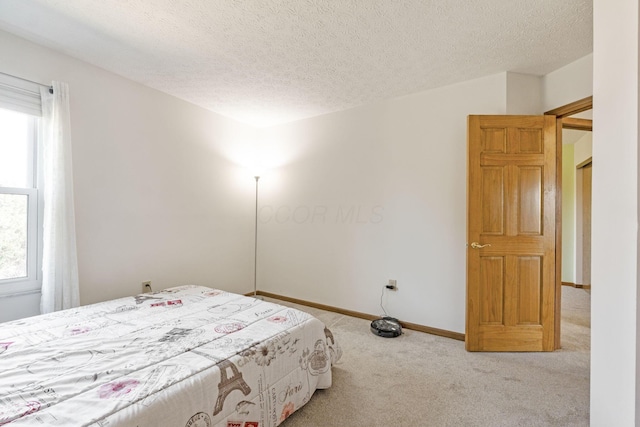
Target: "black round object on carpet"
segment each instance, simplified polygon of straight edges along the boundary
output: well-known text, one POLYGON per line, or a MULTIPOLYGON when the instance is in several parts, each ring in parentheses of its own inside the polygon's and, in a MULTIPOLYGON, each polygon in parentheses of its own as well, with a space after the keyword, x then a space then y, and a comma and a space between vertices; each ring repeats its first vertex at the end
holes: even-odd
POLYGON ((382 337, 389 338, 396 337, 402 334, 402 328, 398 320, 394 318, 390 317, 382 317, 381 319, 377 319, 371 322, 371 330, 374 334, 382 337))

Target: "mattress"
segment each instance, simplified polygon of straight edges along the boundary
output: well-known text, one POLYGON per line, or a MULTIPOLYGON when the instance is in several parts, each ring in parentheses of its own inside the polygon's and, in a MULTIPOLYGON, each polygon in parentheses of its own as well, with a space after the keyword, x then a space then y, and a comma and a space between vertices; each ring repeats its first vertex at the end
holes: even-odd
POLYGON ((331 387, 332 366, 342 354, 331 333, 322 322, 307 313, 280 305, 211 288, 196 286, 181 286, 155 293, 143 294, 0 324, 0 425, 21 426, 164 426, 269 427, 279 425, 292 413, 308 402, 315 390, 331 387))

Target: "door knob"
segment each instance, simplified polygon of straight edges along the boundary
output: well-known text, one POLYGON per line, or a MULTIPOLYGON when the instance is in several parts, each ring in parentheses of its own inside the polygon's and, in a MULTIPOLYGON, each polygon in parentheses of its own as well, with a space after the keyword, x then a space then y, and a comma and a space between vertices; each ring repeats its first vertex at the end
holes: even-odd
POLYGON ((472 248, 475 249, 480 249, 482 248, 491 246, 491 244, 486 244, 482 245, 477 242, 472 242, 471 245, 472 248))

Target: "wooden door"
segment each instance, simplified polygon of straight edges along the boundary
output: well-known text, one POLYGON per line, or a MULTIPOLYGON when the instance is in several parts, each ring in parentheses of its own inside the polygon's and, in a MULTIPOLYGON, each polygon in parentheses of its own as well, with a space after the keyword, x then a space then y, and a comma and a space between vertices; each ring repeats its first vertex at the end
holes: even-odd
POLYGON ((555 287, 556 265, 556 116, 468 116, 468 213, 466 347, 468 351, 553 351, 555 347, 555 287))

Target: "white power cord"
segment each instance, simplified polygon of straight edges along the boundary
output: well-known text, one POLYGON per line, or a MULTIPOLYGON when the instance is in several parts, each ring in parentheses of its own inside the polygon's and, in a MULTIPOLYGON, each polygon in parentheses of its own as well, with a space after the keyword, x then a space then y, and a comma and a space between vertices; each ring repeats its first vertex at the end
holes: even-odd
POLYGON ((390 317, 386 311, 383 305, 383 300, 384 292, 386 288, 386 286, 383 286, 382 289, 380 300, 380 306, 384 313, 386 317, 390 317))

